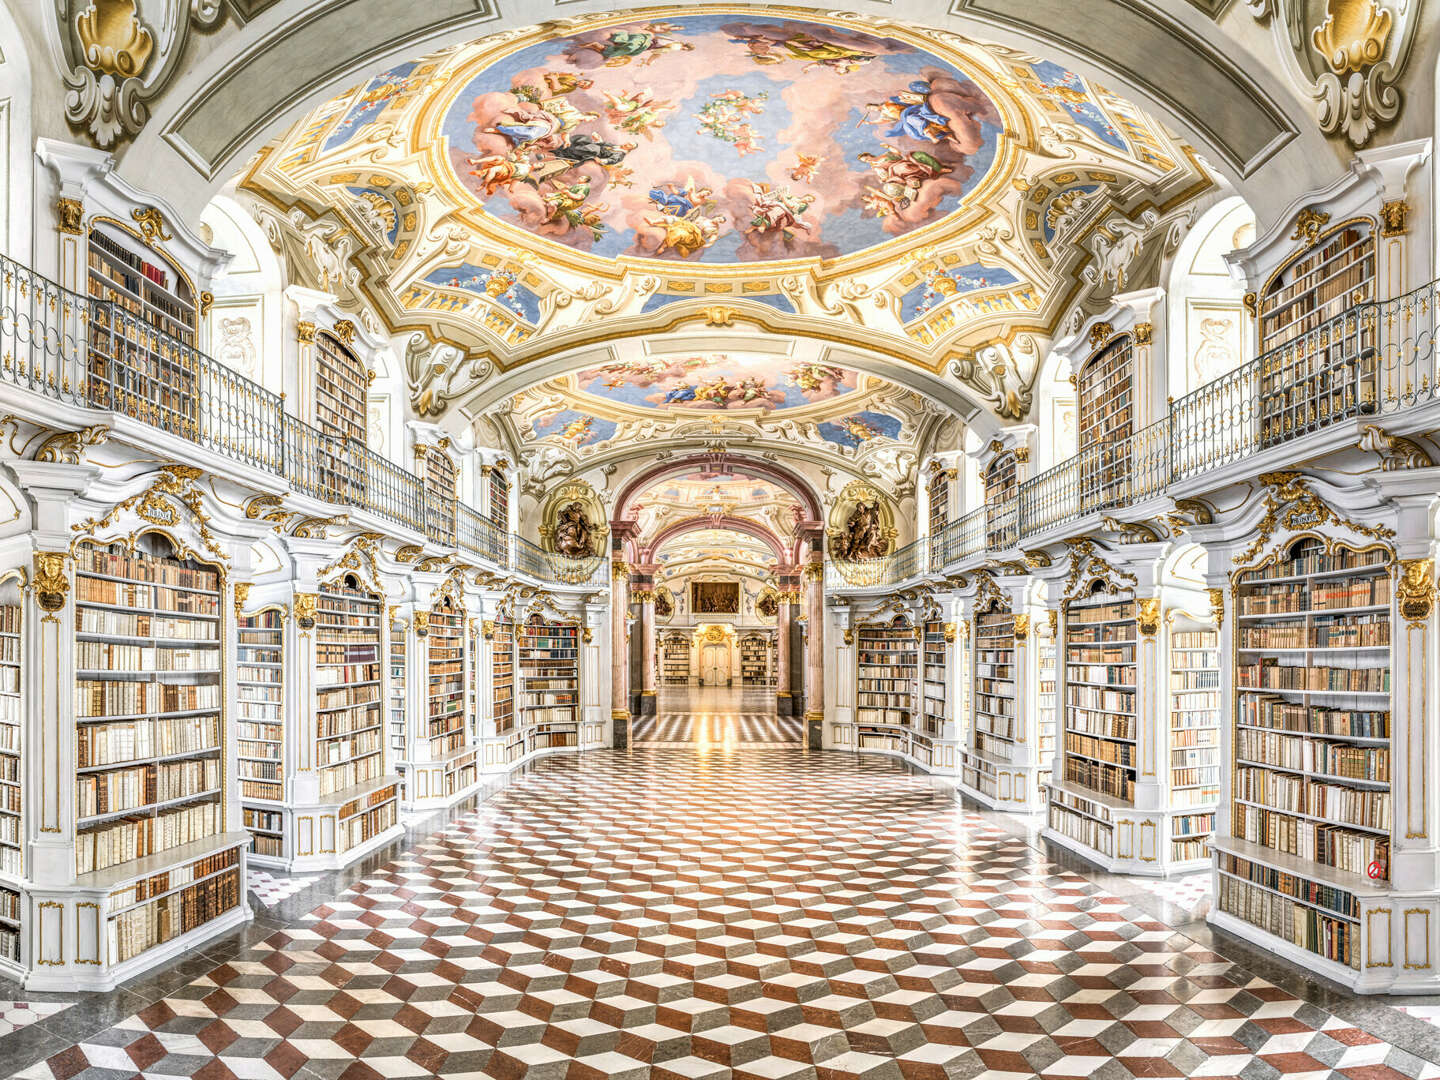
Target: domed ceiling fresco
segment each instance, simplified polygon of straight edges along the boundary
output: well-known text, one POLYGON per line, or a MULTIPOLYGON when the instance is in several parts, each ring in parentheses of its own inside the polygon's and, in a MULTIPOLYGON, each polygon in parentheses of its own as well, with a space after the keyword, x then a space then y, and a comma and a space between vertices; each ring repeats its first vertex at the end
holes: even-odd
POLYGON ((440 124, 455 176, 488 213, 527 231, 594 254, 724 263, 849 254, 944 218, 990 171, 1001 130, 1000 111, 956 65, 903 40, 797 20, 708 13, 620 24, 533 44, 485 66, 461 87, 440 124))
POLYGON ((749 423, 756 436, 807 440, 824 452, 891 452, 919 428, 899 389, 1015 422, 1030 417, 1047 342, 1109 306, 1115 295, 1149 287, 1217 182, 1192 150, 1127 99, 1043 57, 869 14, 718 5, 576 15, 562 5, 562 17, 443 49, 384 71, 314 109, 256 155, 234 186, 274 245, 375 334, 403 336, 405 391, 418 414, 433 420, 458 407, 472 420, 509 402, 517 439, 587 458, 672 425, 749 423), (564 356, 533 380, 520 368, 564 356))

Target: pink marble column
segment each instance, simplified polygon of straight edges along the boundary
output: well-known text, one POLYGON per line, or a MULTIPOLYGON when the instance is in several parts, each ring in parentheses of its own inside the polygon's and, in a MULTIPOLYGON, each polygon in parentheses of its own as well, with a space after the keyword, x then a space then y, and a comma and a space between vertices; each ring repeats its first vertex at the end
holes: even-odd
POLYGON ((641 618, 640 631, 642 638, 642 682, 641 715, 654 715, 656 710, 656 650, 653 588, 647 587, 637 592, 635 599, 640 603, 641 618))
POLYGON ((777 711, 779 715, 793 715, 793 701, 790 689, 790 655, 791 593, 782 589, 780 593, 776 621, 777 644, 776 661, 777 711))
POLYGON ((825 663, 824 642, 823 567, 822 557, 817 554, 806 565, 804 571, 808 640, 806 647, 804 696, 807 745, 814 749, 820 749, 824 717, 824 667, 825 663))
MULTIPOLYGON (((612 721, 614 725, 629 724, 629 651, 627 638, 628 630, 629 595, 629 567, 624 561, 616 559, 612 564, 611 601, 612 606, 611 641, 612 721)), ((617 745, 628 745, 628 741, 617 745)))

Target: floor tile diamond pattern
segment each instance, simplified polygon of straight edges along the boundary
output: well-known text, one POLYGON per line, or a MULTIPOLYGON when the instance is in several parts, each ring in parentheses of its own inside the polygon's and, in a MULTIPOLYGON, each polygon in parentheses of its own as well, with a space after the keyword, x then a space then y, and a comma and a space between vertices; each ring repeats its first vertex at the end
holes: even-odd
POLYGON ((321 877, 287 877, 273 875, 263 870, 247 869, 247 887, 267 908, 273 906, 313 885, 321 877))
POLYGON ((62 1012, 71 1006, 67 1002, 55 1002, 0 1001, 0 1036, 8 1035, 48 1017, 62 1012))
POLYGON ((1181 909, 1192 919, 1203 918, 1213 907, 1213 876, 1207 872, 1166 880, 1135 878, 1135 884, 1149 892, 1181 909))
POLYGON ((26 1078, 176 1077, 314 1077, 644 1078, 811 1078, 817 1080, 1154 1076, 1440 1078, 1440 1070, 1244 971, 963 809, 940 787, 882 758, 783 750, 636 750, 550 758, 485 804, 267 939, 130 1019, 19 1074, 26 1078))

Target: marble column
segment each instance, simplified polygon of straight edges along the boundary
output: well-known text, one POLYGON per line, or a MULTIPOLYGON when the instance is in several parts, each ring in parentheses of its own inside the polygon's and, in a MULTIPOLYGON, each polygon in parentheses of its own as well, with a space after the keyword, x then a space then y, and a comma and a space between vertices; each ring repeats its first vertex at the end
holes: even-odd
POLYGON ((779 595, 779 601, 776 619, 777 646, 776 655, 776 683, 777 713, 782 716, 789 716, 794 714, 794 705, 790 687, 790 677, 791 592, 782 590, 779 595))
POLYGON ((816 553, 804 567, 805 596, 808 636, 805 655, 804 712, 806 745, 811 749, 820 749, 824 724, 824 679, 825 637, 823 591, 823 558, 816 553))
POLYGON ((610 646, 611 652, 612 746, 617 749, 628 747, 629 701, 629 670, 628 619, 630 598, 629 589, 629 565, 622 560, 612 561, 610 646))
POLYGON ((642 636, 642 690, 640 715, 645 716, 653 716, 656 712, 656 648, 653 588, 637 592, 636 599, 640 605, 641 619, 640 632, 642 636))

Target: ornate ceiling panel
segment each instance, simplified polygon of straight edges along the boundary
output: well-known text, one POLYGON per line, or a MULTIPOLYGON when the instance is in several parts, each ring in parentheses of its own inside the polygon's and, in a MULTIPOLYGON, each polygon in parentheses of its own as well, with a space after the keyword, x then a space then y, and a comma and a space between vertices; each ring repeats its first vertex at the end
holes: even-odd
MULTIPOLYGON (((511 394, 508 373, 565 349, 584 351, 600 341, 680 333, 688 326, 758 326, 796 341, 868 350, 888 364, 950 379, 963 396, 1008 421, 1028 415, 1043 342, 1069 313, 1102 309, 1115 293, 1143 286, 1213 180, 1193 152, 1126 99, 1045 59, 886 19, 711 6, 563 19, 452 48, 381 74, 315 110, 254 160, 241 185, 278 244, 322 269, 316 283, 395 332, 415 331, 411 402, 426 416, 487 409, 511 394)), ((662 414, 761 409, 773 417, 807 409, 821 392, 782 372, 759 388, 731 349, 732 370, 712 372, 604 370, 573 387, 625 410, 662 414)), ((848 431, 856 444, 888 434, 885 424, 866 416, 848 431)), ((860 393, 848 373, 833 384, 839 398, 860 393)), ((666 363, 718 350, 671 348, 666 363)), ((606 442, 598 413, 586 446, 606 442)))

